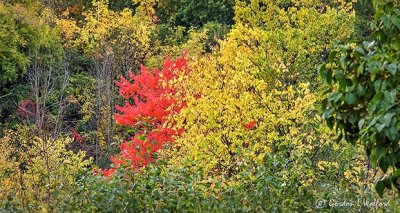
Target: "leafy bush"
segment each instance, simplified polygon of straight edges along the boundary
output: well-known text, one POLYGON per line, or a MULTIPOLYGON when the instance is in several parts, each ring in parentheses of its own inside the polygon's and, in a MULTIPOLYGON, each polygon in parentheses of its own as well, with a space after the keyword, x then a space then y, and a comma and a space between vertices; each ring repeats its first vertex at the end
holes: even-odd
POLYGON ((18 132, 7 131, 4 137, 0 139, 0 150, 2 154, 0 161, 1 166, 0 169, 0 208, 10 209, 15 207, 15 209, 35 211, 44 208, 51 208, 50 206, 57 203, 73 189, 75 175, 85 167, 90 165, 90 160, 85 159, 85 154, 82 152, 75 153, 65 148, 72 140, 67 138, 50 139, 44 140, 31 135, 27 127, 20 126, 18 132))
MULTIPOLYGON (((172 165, 166 161, 159 161, 138 171, 128 172, 122 169, 116 172, 112 179, 107 179, 102 176, 94 175, 89 171, 84 172, 76 178, 74 190, 56 207, 57 211, 74 211, 133 212, 235 212, 266 212, 309 211, 318 210, 316 202, 322 199, 331 202, 353 201, 359 211, 367 211, 376 210, 374 206, 363 205, 367 203, 374 203, 378 197, 371 186, 356 181, 360 174, 366 172, 353 167, 354 155, 361 155, 362 150, 344 143, 340 150, 335 151, 328 145, 321 148, 322 153, 312 160, 306 159, 300 159, 290 162, 280 154, 268 155, 260 166, 254 167, 247 167, 252 161, 246 161, 243 165, 243 170, 235 176, 234 181, 228 181, 210 176, 205 170, 196 166, 200 162, 182 160, 184 166, 172 165), (318 164, 323 161, 328 162, 334 162, 329 164, 318 164)), ((398 211, 397 200, 389 196, 385 196, 380 202, 386 205, 378 209, 394 212, 398 211)), ((343 212, 353 211, 355 207, 330 206, 327 202, 324 211, 343 212)))
POLYGON ((363 144, 373 169, 380 167, 384 174, 376 183, 376 189, 381 196, 385 189, 391 189, 393 184, 400 192, 400 157, 399 136, 400 125, 399 121, 400 109, 398 101, 398 97, 400 78, 400 68, 399 64, 400 58, 400 9, 398 1, 381 1, 373 2, 375 10, 374 21, 371 25, 373 32, 373 41, 365 41, 361 44, 352 43, 345 45, 340 45, 329 54, 329 63, 320 65, 319 70, 322 77, 329 87, 327 91, 328 95, 323 102, 324 117, 331 128, 335 125, 340 138, 344 137, 347 141, 354 144, 359 141, 363 144))

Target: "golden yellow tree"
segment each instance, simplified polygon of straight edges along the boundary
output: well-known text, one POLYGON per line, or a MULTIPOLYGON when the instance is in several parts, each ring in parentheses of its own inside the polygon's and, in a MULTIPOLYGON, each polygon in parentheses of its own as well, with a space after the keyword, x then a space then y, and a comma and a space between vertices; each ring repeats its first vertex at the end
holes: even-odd
MULTIPOLYGON (((266 0, 253 0, 249 1, 238 1, 235 7, 236 14, 234 19, 236 23, 229 35, 221 51, 224 52, 226 64, 234 59, 251 62, 253 69, 257 69, 261 78, 265 79, 270 84, 275 84, 276 79, 285 85, 294 84, 301 82, 310 82, 312 87, 315 87, 318 80, 316 69, 317 64, 324 59, 335 41, 348 39, 353 31, 355 17, 355 13, 352 8, 352 3, 341 0, 320 1, 298 0, 289 1, 283 0, 278 1, 266 0)), ((231 66, 236 66, 233 62, 231 66)))
POLYGON ((150 47, 150 40, 151 34, 155 26, 155 12, 153 8, 155 1, 142 1, 134 2, 139 4, 135 11, 126 8, 121 11, 114 11, 108 8, 108 0, 93 0, 92 3, 93 8, 83 14, 85 18, 77 40, 75 44, 83 49, 86 54, 94 57, 98 57, 104 54, 115 54, 120 69, 127 72, 132 69, 137 69, 149 53, 150 47))
MULTIPOLYGON (((188 158, 199 162, 199 166, 204 167, 206 171, 230 177, 239 171, 243 164, 251 162, 259 165, 266 158, 278 153, 294 165, 301 167, 301 159, 319 152, 319 145, 327 147, 333 143, 326 128, 319 128, 320 118, 316 108, 317 96, 314 92, 319 81, 315 79, 315 67, 335 40, 347 39, 351 35, 354 16, 351 4, 343 1, 332 1, 327 4, 316 1, 239 1, 236 6, 236 23, 226 39, 220 43, 220 49, 202 58, 193 58, 190 75, 183 77, 176 82, 176 86, 182 91, 187 107, 171 119, 177 122, 177 128, 184 128, 184 134, 176 140, 176 151, 170 156, 178 164, 182 158, 188 158)), ((304 183, 315 180, 315 173, 310 171, 309 176, 298 173, 304 183)))

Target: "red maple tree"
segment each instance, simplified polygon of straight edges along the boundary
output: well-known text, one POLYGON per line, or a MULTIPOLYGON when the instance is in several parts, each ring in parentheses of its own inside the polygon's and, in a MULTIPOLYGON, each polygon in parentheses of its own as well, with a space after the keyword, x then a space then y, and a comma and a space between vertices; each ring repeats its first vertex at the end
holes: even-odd
POLYGON ((173 61, 167 56, 161 71, 157 69, 150 71, 142 65, 140 74, 129 73, 129 80, 123 77, 115 83, 119 88, 119 93, 126 101, 123 106, 116 106, 117 113, 115 115, 115 119, 119 125, 134 127, 140 130, 131 139, 120 144, 120 153, 110 159, 113 163, 115 168, 103 171, 103 175, 110 176, 116 171, 114 170, 122 165, 127 165, 132 169, 136 169, 147 165, 156 159, 155 155, 158 150, 162 149, 165 145, 173 142, 175 136, 182 132, 165 127, 168 115, 179 112, 185 105, 185 103, 180 103, 174 98, 177 91, 172 81, 182 75, 188 75, 188 69, 186 55, 173 61))

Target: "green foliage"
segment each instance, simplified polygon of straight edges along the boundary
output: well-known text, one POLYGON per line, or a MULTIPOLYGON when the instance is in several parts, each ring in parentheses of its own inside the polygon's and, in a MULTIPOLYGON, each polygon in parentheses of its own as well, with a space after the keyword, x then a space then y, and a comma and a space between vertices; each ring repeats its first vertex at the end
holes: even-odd
POLYGON ((224 0, 220 1, 212 0, 201 1, 191 0, 159 0, 158 5, 157 15, 160 19, 160 23, 168 23, 173 26, 196 27, 194 28, 201 27, 209 22, 217 22, 228 25, 232 25, 233 21, 234 12, 233 8, 235 1, 233 0, 224 0))
POLYGON ((373 3, 375 10, 374 20, 371 24, 373 41, 365 41, 361 44, 354 44, 340 45, 329 54, 329 63, 320 65, 319 70, 322 78, 329 86, 328 95, 324 101, 323 107, 325 111, 323 115, 331 129, 335 125, 340 138, 344 137, 349 142, 354 144, 359 140, 364 146, 373 168, 379 167, 383 172, 382 177, 377 180, 376 187, 377 192, 382 195, 385 189, 391 189, 393 185, 400 191, 400 157, 399 136, 400 124, 399 120, 400 110, 398 97, 400 78, 400 67, 398 63, 400 59, 400 11, 399 2, 395 0, 383 1, 378 0, 373 3))
POLYGON ((0 93, 0 98, 1 102, 0 107, 0 120, 4 125, 9 126, 13 126, 19 123, 20 121, 15 113, 16 108, 18 108, 15 106, 23 100, 31 98, 31 92, 29 86, 20 84, 16 84, 18 85, 13 85, 13 88, 9 89, 3 89, 3 93, 0 93))
MULTIPOLYGON (((219 39, 224 38, 233 23, 234 9, 233 9, 235 1, 231 0, 216 1, 212 0, 203 1, 185 0, 159 0, 157 4, 156 13, 159 19, 156 33, 157 41, 154 42, 155 52, 162 51, 161 57, 166 54, 172 56, 177 56, 182 53, 181 45, 189 40, 193 40, 193 35, 191 34, 195 31, 200 32, 206 31, 208 39, 205 43, 201 42, 196 44, 196 48, 204 48, 205 52, 210 52, 217 44, 219 39), (159 46, 158 42, 160 42, 164 47, 157 48, 159 46), (179 48, 179 51, 174 50, 179 48)), ((191 51, 190 45, 183 50, 191 51)))
POLYGON ((46 20, 51 19, 51 12, 45 9, 41 10, 37 4, 29 5, 0 3, 0 43, 3 50, 0 59, 0 86, 2 87, 7 83, 12 83, 16 81, 18 77, 24 74, 32 60, 38 60, 34 58, 38 56, 40 60, 58 60, 62 55, 62 50, 57 31, 46 23, 46 20))
POLYGON ((123 178, 105 179, 103 177, 95 175, 89 169, 84 169, 75 177, 74 186, 69 195, 65 196, 61 202, 54 206, 54 210, 62 212, 73 212, 77 211, 92 212, 113 212, 117 211, 122 212, 138 212, 141 207, 140 205, 143 199, 137 194, 132 190, 136 185, 123 178))
MULTIPOLYGON (((297 159, 296 162, 287 160, 284 156, 277 154, 266 156, 261 165, 251 169, 245 165, 250 161, 244 161, 242 172, 236 175, 237 181, 228 185, 223 181, 210 178, 209 174, 202 169, 195 166, 201 162, 191 161, 182 161, 185 166, 179 165, 172 165, 165 161, 160 161, 137 172, 127 172, 121 169, 121 173, 117 172, 113 179, 105 179, 99 176, 95 176, 89 171, 84 172, 77 176, 71 195, 64 197, 65 199, 56 206, 55 211, 101 211, 108 212, 112 211, 125 212, 253 212, 302 212, 315 210, 316 201, 321 199, 341 201, 346 200, 354 202, 358 211, 366 212, 375 210, 373 206, 363 205, 363 202, 373 203, 378 197, 369 186, 360 192, 361 187, 351 180, 359 174, 353 166, 352 157, 355 153, 359 154, 361 150, 344 143, 340 152, 335 152, 331 145, 327 145, 319 147, 322 153, 315 160, 330 160, 337 162, 332 164, 315 164, 307 159, 297 159), (315 182, 310 185, 306 185, 298 179, 308 180, 311 174, 316 175, 315 182), (354 172, 349 176, 345 176, 349 172, 354 172), (302 165, 301 169, 297 166, 302 165)), ((388 205, 380 209, 392 212, 398 211, 396 201, 387 196, 380 201, 388 205)), ((327 206, 323 210, 331 212, 348 212, 356 209, 350 206, 327 206)))
POLYGON ((134 3, 132 0, 110 0, 109 3, 111 9, 116 10, 122 10, 126 8, 134 9, 136 5, 134 3))
POLYGON ((68 119, 78 121, 81 123, 78 123, 79 126, 87 124, 90 120, 93 113, 93 109, 95 104, 94 99, 95 81, 92 76, 85 73, 78 74, 74 74, 70 76, 70 82, 67 87, 65 92, 67 97, 68 103, 66 115, 68 119))
POLYGON ((28 60, 26 56, 22 53, 18 51, 19 47, 23 45, 24 39, 19 37, 15 24, 15 20, 10 19, 8 18, 11 14, 10 8, 0 4, 0 22, 1 24, 0 41, 2 45, 2 55, 0 63, 1 64, 0 71, 1 75, 0 80, 0 86, 7 82, 15 81, 18 76, 18 70, 26 71, 28 60))
POLYGON ((354 8, 356 12, 355 27, 354 31, 355 31, 352 37, 353 40, 360 41, 366 40, 370 37, 371 33, 371 32, 369 24, 373 19, 373 13, 370 11, 373 11, 372 2, 370 1, 358 1, 354 4, 354 8))

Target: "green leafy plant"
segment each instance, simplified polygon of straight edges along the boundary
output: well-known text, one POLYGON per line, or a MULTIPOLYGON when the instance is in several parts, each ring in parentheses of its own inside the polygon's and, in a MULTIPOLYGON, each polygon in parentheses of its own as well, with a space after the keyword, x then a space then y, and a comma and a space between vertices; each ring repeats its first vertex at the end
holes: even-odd
POLYGON ((343 137, 349 142, 355 144, 358 140, 363 144, 370 161, 372 168, 380 168, 383 173, 380 179, 376 180, 376 190, 381 196, 384 192, 385 188, 390 189, 394 186, 400 191, 400 148, 399 144, 400 116, 399 94, 400 86, 400 11, 399 0, 375 0, 373 4, 375 11, 374 20, 371 24, 373 40, 363 42, 358 44, 352 43, 344 45, 340 45, 328 55, 329 63, 322 64, 318 67, 321 77, 328 85, 327 95, 322 104, 325 111, 323 115, 329 127, 335 127, 339 135, 338 141, 343 137))

